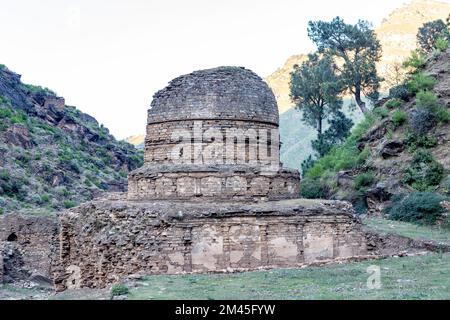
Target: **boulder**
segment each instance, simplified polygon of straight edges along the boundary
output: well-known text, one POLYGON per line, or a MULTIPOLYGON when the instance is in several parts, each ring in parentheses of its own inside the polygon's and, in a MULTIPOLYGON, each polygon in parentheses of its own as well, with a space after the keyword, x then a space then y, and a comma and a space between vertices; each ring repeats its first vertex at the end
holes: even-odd
POLYGON ((388 141, 383 144, 380 151, 380 156, 384 159, 397 156, 402 152, 404 151, 405 147, 403 141, 397 140, 391 140, 393 141, 388 141))
POLYGON ((362 137, 359 140, 358 148, 359 150, 363 150, 366 144, 369 143, 380 140, 381 139, 386 135, 388 131, 394 127, 392 120, 386 119, 372 129, 362 137))
POLYGON ((14 124, 6 131, 5 136, 6 143, 14 145, 19 146, 25 149, 29 149, 33 147, 35 144, 30 136, 29 132, 27 128, 21 124, 14 124))

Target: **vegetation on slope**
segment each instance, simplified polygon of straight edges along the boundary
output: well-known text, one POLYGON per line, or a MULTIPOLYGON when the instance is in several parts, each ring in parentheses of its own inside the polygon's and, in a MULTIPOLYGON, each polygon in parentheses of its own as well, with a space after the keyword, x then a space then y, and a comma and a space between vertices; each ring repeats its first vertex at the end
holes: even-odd
MULTIPOLYGON (((323 157, 316 161, 312 167, 304 173, 301 189, 302 196, 310 198, 333 198, 351 200, 359 213, 384 211, 391 219, 414 222, 420 224, 439 224, 449 227, 447 211, 443 204, 449 200, 450 190, 450 168, 448 139, 450 118, 450 102, 450 50, 447 45, 434 40, 435 46, 432 52, 426 55, 429 49, 425 47, 411 55, 404 65, 407 76, 403 83, 390 89, 388 98, 383 99, 375 104, 375 108, 353 129, 349 138, 340 146, 336 147, 323 157)), ((418 37, 422 35, 428 24, 418 31, 418 37)))
POLYGON ((0 70, 0 214, 11 211, 34 212, 50 212, 58 209, 69 208, 81 202, 89 200, 103 191, 114 191, 125 190, 127 172, 142 165, 142 154, 131 145, 125 142, 116 141, 106 128, 99 124, 95 119, 71 106, 54 105, 59 99, 54 92, 40 87, 23 84, 18 76, 3 66, 0 70))

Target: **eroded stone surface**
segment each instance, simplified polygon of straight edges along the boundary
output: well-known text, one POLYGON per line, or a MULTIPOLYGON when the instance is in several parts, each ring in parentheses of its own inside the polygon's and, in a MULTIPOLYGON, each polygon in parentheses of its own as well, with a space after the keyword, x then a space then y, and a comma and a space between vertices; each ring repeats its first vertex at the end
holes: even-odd
POLYGON ((359 223, 354 217, 351 206, 347 202, 304 200, 298 199, 255 203, 210 202, 204 203, 168 201, 138 202, 119 200, 107 200, 92 202, 74 209, 61 217, 61 251, 57 263, 56 284, 59 289, 72 288, 76 285, 83 287, 103 287, 131 274, 172 274, 188 272, 218 272, 227 270, 256 269, 263 267, 293 267, 304 263, 366 254, 364 235, 360 230, 359 223))
POLYGON ((35 276, 39 275, 46 278, 52 278, 52 271, 51 267, 52 263, 54 246, 57 242, 58 229, 56 220, 43 217, 28 217, 16 214, 9 214, 0 217, 0 282, 10 282, 14 281, 27 280, 29 276, 35 276))

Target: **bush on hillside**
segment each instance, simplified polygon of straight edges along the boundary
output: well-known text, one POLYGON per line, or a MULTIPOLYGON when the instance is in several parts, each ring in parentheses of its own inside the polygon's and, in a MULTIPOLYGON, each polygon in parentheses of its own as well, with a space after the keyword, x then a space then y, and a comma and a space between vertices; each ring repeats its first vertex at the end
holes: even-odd
POLYGON ((376 180, 374 174, 371 172, 364 172, 366 173, 362 173, 356 176, 354 180, 354 185, 355 189, 359 190, 365 187, 367 187, 373 184, 375 181, 376 180))
POLYGON ((125 295, 129 294, 129 288, 123 284, 116 284, 112 286, 111 291, 111 295, 112 297, 117 296, 125 295))
POLYGON ((441 123, 449 123, 450 121, 450 112, 447 108, 443 107, 438 107, 435 112, 437 121, 441 123))
POLYGON ((425 149, 436 147, 438 142, 436 137, 429 135, 410 133, 408 133, 406 137, 406 145, 407 145, 410 152, 415 152, 417 149, 422 148, 427 148, 425 149))
POLYGON ((417 93, 416 98, 416 103, 417 107, 426 109, 432 111, 434 111, 438 105, 438 100, 436 94, 430 91, 429 91, 422 90, 417 93))
POLYGON ((312 167, 307 170, 304 174, 305 177, 318 178, 329 172, 333 173, 342 170, 351 169, 365 162, 370 153, 368 149, 359 150, 358 146, 358 142, 364 134, 366 134, 376 121, 376 117, 371 114, 367 114, 364 119, 353 128, 351 134, 343 144, 334 148, 326 155, 316 161, 312 167))
POLYGON ((408 90, 413 94, 415 94, 423 90, 432 90, 436 84, 437 83, 436 79, 431 76, 427 75, 422 72, 418 72, 420 73, 414 74, 412 75, 410 80, 407 83, 408 90))
POLYGON ((389 216, 389 219, 428 225, 434 224, 444 211, 444 209, 440 204, 445 198, 444 196, 431 192, 415 192, 406 196, 402 195, 394 197, 391 205, 386 208, 386 212, 389 216))
POLYGON ((393 113, 392 118, 392 120, 396 128, 400 126, 406 122, 408 117, 406 112, 401 110, 397 110, 393 113))
POLYGON ((419 70, 425 66, 426 62, 426 58, 423 54, 416 50, 412 51, 410 57, 407 58, 403 64, 404 67, 413 69, 413 73, 417 70, 419 70))
POLYGON ((450 44, 449 40, 441 37, 442 38, 437 39, 436 42, 436 48, 439 52, 443 52, 445 51, 449 48, 450 44))
POLYGON ((404 101, 398 98, 393 98, 395 99, 391 99, 384 105, 389 109, 396 109, 402 106, 403 102, 404 101))
POLYGON ((420 108, 412 110, 409 114, 409 120, 412 130, 417 134, 425 134, 435 127, 437 122, 435 114, 429 110, 420 108))
POLYGON ((408 101, 409 100, 411 96, 407 85, 403 84, 392 87, 389 91, 389 97, 395 99, 399 99, 404 101, 408 101))
POLYGON ((429 151, 422 149, 418 149, 414 154, 412 163, 405 171, 402 180, 402 182, 406 184, 419 191, 427 191, 430 187, 439 185, 444 176, 444 169, 442 165, 434 159, 433 155, 429 151))
POLYGON ((438 20, 431 21, 424 23, 422 27, 420 27, 418 31, 416 36, 418 44, 422 52, 426 53, 430 53, 437 48, 437 43, 439 39, 446 39, 450 38, 450 35, 447 24, 441 19, 436 19, 438 20))
POLYGON ((68 209, 72 208, 76 206, 76 203, 75 202, 70 200, 67 200, 63 202, 64 208, 68 209))
POLYGON ((389 110, 385 107, 380 107, 373 109, 373 114, 377 116, 380 119, 384 119, 388 117, 389 115, 389 110))
POLYGON ((323 199, 327 197, 328 191, 328 187, 318 179, 306 178, 302 180, 300 187, 300 193, 301 197, 309 199, 323 199))

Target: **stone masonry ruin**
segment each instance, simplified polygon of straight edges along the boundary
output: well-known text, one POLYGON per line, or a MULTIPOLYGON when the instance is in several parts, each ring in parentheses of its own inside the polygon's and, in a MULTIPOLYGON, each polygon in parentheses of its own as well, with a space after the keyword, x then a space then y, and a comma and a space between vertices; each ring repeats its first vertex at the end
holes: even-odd
POLYGON ((132 275, 171 274, 207 272, 226 272, 283 267, 295 267, 306 264, 367 255, 366 238, 359 222, 354 216, 351 204, 341 201, 296 199, 299 195, 300 177, 297 171, 285 168, 279 163, 279 118, 277 105, 273 93, 260 77, 246 68, 232 67, 221 67, 196 72, 173 79, 167 87, 155 94, 148 113, 144 166, 130 173, 128 194, 111 194, 60 213, 57 235, 49 237, 51 250, 50 269, 57 290, 85 287, 102 288, 132 275))

